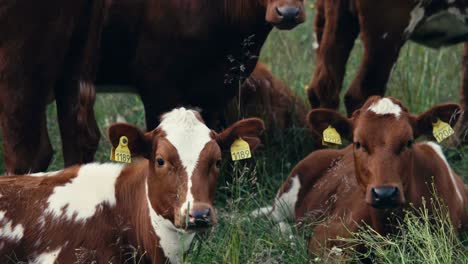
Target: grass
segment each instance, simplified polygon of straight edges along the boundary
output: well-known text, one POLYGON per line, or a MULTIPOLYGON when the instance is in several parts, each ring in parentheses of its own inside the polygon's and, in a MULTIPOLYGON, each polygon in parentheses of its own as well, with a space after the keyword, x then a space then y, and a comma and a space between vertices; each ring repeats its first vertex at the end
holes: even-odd
MULTIPOLYGON (((248 214, 258 207, 270 204, 277 190, 295 164, 312 151, 312 143, 305 128, 293 128, 265 136, 263 149, 255 153, 253 163, 227 161, 227 154, 223 167, 223 173, 218 185, 216 204, 218 209, 219 223, 217 227, 201 237, 194 243, 187 261, 191 263, 309 263, 305 238, 309 235, 307 230, 299 230, 294 227, 292 236, 281 234, 275 224, 266 219, 251 219, 248 214)), ((398 63, 392 74, 387 94, 399 98, 413 113, 419 113, 438 103, 450 101, 458 103, 461 72, 461 46, 456 46, 440 50, 431 50, 409 42, 402 50, 398 63)), ((380 237, 368 229, 364 229, 353 238, 372 248, 380 263, 467 263, 467 251, 447 228, 445 215, 440 215, 438 225, 429 224, 425 208, 415 214, 408 214, 402 221, 402 231, 394 237, 380 237)), ((305 99, 304 87, 310 82, 314 68, 315 53, 312 47, 312 27, 313 9, 309 8, 309 18, 305 23, 291 32, 273 31, 261 54, 261 60, 265 63, 300 96, 305 99)), ((144 114, 141 102, 134 94, 98 94, 95 110, 97 119, 103 136, 95 159, 104 162, 108 161, 110 146, 105 138, 105 130, 108 125, 121 117, 140 127, 144 127, 144 114)), ((54 150, 54 158, 48 170, 55 170, 63 167, 63 161, 55 107, 53 103, 48 109, 48 128, 54 150)), ((468 145, 457 149, 443 148, 450 163, 458 174, 468 182, 468 145)), ((348 87, 358 69, 362 52, 361 41, 357 41, 348 65, 343 87, 348 87)), ((4 169, 0 163, 0 169, 4 169)))

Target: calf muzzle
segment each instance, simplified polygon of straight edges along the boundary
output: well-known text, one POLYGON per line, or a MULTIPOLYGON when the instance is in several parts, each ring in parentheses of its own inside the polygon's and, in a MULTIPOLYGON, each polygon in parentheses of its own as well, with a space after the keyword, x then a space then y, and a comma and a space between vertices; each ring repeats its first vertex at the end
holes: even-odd
POLYGON ((371 189, 372 204, 371 202, 372 207, 379 209, 385 209, 394 208, 400 205, 400 191, 398 187, 390 186, 384 186, 380 187, 375 187, 371 189))
POLYGON ((190 212, 188 221, 187 225, 188 229, 192 229, 205 228, 209 227, 212 225, 211 216, 211 212, 210 208, 205 208, 203 209, 193 210, 190 212))

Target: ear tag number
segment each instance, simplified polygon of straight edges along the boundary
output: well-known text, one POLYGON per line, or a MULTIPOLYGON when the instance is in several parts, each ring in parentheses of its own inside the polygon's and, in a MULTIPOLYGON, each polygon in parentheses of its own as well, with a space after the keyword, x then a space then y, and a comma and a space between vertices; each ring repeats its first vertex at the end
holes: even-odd
POLYGON ((119 162, 127 163, 131 163, 131 153, 128 147, 128 138, 125 136, 121 136, 119 140, 119 144, 116 149, 112 148, 111 153, 111 160, 119 162))
POLYGON ((231 156, 233 161, 246 159, 251 158, 251 153, 249 145, 246 141, 241 138, 234 140, 230 148, 231 154, 231 156))
POLYGON ((327 146, 342 145, 342 142, 340 134, 338 133, 334 127, 330 126, 328 126, 328 128, 323 131, 322 145, 327 146))
POLYGON ((439 144, 441 142, 455 133, 454 131, 448 123, 444 122, 439 119, 438 118, 436 122, 432 124, 433 128, 433 135, 436 139, 439 144))

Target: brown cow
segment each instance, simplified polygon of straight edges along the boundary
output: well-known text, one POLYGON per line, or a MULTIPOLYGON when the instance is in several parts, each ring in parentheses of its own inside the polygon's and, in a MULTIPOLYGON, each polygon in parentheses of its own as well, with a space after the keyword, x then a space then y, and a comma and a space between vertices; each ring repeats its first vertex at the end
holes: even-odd
POLYGON ((263 117, 269 130, 278 129, 285 129, 294 126, 305 127, 305 118, 307 113, 307 109, 303 101, 293 93, 287 85, 277 77, 262 63, 258 63, 251 76, 245 81, 240 90, 240 100, 238 95, 234 98, 228 106, 225 112, 228 124, 234 122, 241 117, 250 117, 259 116, 263 117))
POLYGON ((43 170, 47 167, 52 153, 45 125, 45 109, 48 98, 56 98, 66 166, 92 160, 99 137, 97 126, 92 110, 95 92, 93 84, 107 85, 99 91, 116 91, 125 86, 132 86, 141 97, 145 107, 147 129, 151 130, 158 125, 158 116, 178 105, 189 105, 201 107, 205 110, 207 121, 213 120, 210 116, 222 111, 231 98, 235 96, 238 83, 243 81, 253 71, 260 49, 272 28, 291 29, 305 20, 303 0, 221 0, 208 2, 204 0, 100 0, 90 1, 78 0, 71 4, 63 1, 47 0, 32 4, 24 0, 14 1, 0 0, 0 121, 4 135, 5 163, 8 172, 19 173, 43 170))
MULTIPOLYGON (((468 26, 466 18, 468 18, 468 4, 461 0, 440 1, 388 0, 381 1, 365 0, 340 0, 334 1, 316 0, 317 12, 314 23, 318 48, 316 66, 314 76, 308 90, 308 97, 313 108, 321 107, 337 109, 347 61, 359 33, 365 50, 358 73, 345 96, 345 105, 349 115, 361 106, 370 95, 384 95, 389 77, 398 57, 400 49, 408 39, 427 46, 437 48, 462 42, 468 39, 468 26)), ((465 44, 465 55, 463 59, 464 74, 462 93, 462 102, 466 110, 468 106, 468 44, 465 44)), ((462 131, 468 128, 468 113, 462 120, 462 131)))
POLYGON ((128 146, 134 156, 143 157, 128 165, 107 163, 103 164, 94 163, 72 167, 54 173, 39 173, 21 176, 6 176, 0 178, 0 263, 25 261, 31 263, 122 263, 134 259, 136 263, 180 263, 183 253, 189 249, 192 240, 197 232, 216 223, 216 216, 213 205, 221 158, 221 150, 228 148, 233 141, 241 137, 249 143, 252 150, 260 143, 258 136, 265 129, 261 119, 252 118, 239 121, 219 134, 211 130, 205 125, 198 112, 179 108, 163 115, 159 127, 145 134, 136 127, 122 123, 112 125, 107 132, 114 148, 119 144, 120 136, 128 136, 128 146))
POLYGON ((281 223, 286 217, 291 216, 298 222, 305 221, 315 223, 309 247, 311 253, 318 253, 323 246, 330 248, 338 242, 334 240, 337 236, 346 237, 364 222, 381 234, 387 234, 395 231, 394 216, 401 216, 403 209, 410 209, 412 205, 417 208, 421 206, 424 196, 428 202, 433 194, 432 181, 436 192, 447 206, 452 224, 457 231, 468 230, 468 213, 465 209, 468 205, 468 194, 465 190, 462 179, 451 169, 439 145, 432 142, 415 143, 415 139, 423 135, 432 137, 432 123, 439 118, 444 122, 455 123, 458 117, 453 115, 460 109, 455 103, 436 106, 419 115, 412 115, 396 99, 372 96, 366 102, 351 118, 347 118, 332 110, 324 109, 312 110, 307 117, 314 133, 320 134, 330 125, 336 128, 342 136, 354 143, 341 150, 319 150, 312 153, 297 164, 279 191, 274 203, 273 210, 269 208, 261 209, 281 223))

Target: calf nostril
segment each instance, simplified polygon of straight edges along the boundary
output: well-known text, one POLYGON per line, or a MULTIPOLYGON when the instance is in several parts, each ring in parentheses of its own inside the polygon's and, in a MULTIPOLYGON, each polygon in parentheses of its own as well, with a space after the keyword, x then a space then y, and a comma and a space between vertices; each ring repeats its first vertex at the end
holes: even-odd
POLYGON ((300 9, 296 7, 286 6, 282 7, 277 7, 276 10, 277 14, 287 20, 292 20, 297 18, 300 12, 300 9))
POLYGON ((282 17, 283 15, 278 7, 275 8, 277 14, 282 17))

